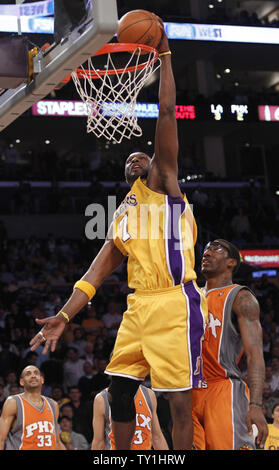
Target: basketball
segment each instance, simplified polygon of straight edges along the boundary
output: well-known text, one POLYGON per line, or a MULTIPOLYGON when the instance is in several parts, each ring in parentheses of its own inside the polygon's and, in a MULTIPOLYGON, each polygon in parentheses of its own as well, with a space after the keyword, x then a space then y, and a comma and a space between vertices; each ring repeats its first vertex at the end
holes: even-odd
POLYGON ((144 44, 149 46, 155 48, 157 47, 161 39, 162 34, 159 22, 154 14, 148 11, 144 10, 134 10, 127 13, 119 20, 119 24, 118 28, 117 37, 118 42, 123 43, 131 43, 144 44))

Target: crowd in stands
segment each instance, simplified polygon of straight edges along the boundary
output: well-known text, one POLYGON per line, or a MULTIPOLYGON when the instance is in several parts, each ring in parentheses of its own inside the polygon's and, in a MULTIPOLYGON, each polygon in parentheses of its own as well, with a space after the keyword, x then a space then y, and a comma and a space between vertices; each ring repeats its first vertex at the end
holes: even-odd
MULTIPOLYGON (((193 206, 195 216, 202 230, 208 230, 229 239, 241 248, 248 246, 261 247, 275 247, 279 245, 279 238, 277 229, 279 217, 279 199, 276 195, 261 184, 254 180, 240 187, 230 187, 219 189, 217 183, 216 187, 207 188, 203 185, 204 179, 191 185, 181 182, 181 188, 187 195, 189 201, 193 206)), ((101 204, 106 210, 108 203, 108 197, 115 197, 116 207, 123 200, 128 190, 127 185, 116 182, 111 185, 98 181, 95 174, 92 182, 84 186, 66 188, 53 184, 47 191, 40 187, 33 187, 29 182, 23 182, 17 187, 3 189, 7 198, 0 198, 0 213, 12 215, 49 214, 75 214, 84 215, 87 207, 93 203, 101 204)), ((0 220, 0 237, 5 236, 5 228, 0 220)), ((123 179, 123 167, 119 165, 119 172, 121 171, 123 179)), ((187 162, 185 161, 185 172, 187 172, 187 162)), ((198 171, 193 166, 191 172, 198 171)))
MULTIPOLYGON (((273 14, 270 20, 270 15, 265 14, 265 16, 260 18, 256 11, 249 11, 244 8, 241 8, 241 1, 234 10, 226 2, 226 0, 219 2, 215 0, 205 2, 208 7, 208 16, 204 19, 196 18, 191 15, 191 11, 188 5, 177 2, 172 3, 168 1, 164 0, 160 2, 160 7, 156 9, 156 5, 151 5, 149 0, 141 1, 142 5, 141 8, 153 11, 160 16, 166 21, 196 23, 223 24, 246 26, 250 26, 279 27, 279 22, 277 18, 277 15, 273 14)), ((138 5, 133 6, 133 2, 129 0, 124 1, 122 0, 118 2, 118 11, 120 17, 127 12, 138 7, 138 5)), ((204 10, 200 11, 204 16, 204 10)))
POLYGON ((265 18, 260 18, 256 12, 250 12, 244 9, 233 12, 226 8, 225 1, 223 5, 217 5, 209 11, 210 13, 207 18, 207 22, 213 24, 225 24, 243 26, 268 27, 279 27, 279 22, 277 16, 273 16, 273 20, 269 20, 268 16, 263 17, 265 18))

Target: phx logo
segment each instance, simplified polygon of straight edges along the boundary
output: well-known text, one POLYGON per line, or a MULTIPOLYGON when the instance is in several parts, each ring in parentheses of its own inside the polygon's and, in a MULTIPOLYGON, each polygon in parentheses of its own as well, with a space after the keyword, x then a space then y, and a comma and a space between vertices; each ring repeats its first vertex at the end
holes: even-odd
POLYGON ((243 445, 239 450, 255 450, 253 448, 246 444, 247 445, 243 445))

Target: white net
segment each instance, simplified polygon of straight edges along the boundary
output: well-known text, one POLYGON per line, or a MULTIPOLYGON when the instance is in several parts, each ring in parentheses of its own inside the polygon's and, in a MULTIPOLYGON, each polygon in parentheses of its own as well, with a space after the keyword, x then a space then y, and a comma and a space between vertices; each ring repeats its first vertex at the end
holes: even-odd
POLYGON ((114 55, 111 51, 107 53, 106 62, 102 71, 97 68, 93 63, 94 57, 87 60, 87 69, 82 66, 79 70, 72 73, 72 78, 74 82, 78 93, 83 101, 86 105, 88 115, 87 122, 87 133, 93 132, 99 138, 103 136, 107 139, 119 143, 125 138, 129 139, 133 136, 140 137, 142 134, 142 130, 138 123, 136 111, 137 99, 139 92, 150 77, 160 67, 161 62, 156 51, 151 50, 144 54, 141 54, 142 50, 140 46, 130 53, 124 67, 120 68, 116 68, 114 55))

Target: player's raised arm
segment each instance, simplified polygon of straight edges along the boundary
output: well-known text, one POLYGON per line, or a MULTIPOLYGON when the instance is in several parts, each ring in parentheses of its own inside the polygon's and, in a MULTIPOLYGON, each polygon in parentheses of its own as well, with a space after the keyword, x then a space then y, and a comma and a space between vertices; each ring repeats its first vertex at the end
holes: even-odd
POLYGON ((123 261, 125 257, 118 249, 115 245, 111 235, 112 233, 112 227, 111 225, 105 243, 87 271, 78 283, 69 299, 58 314, 54 316, 42 319, 36 319, 36 323, 43 327, 34 337, 30 342, 31 350, 35 350, 39 345, 45 342, 43 353, 44 355, 49 349, 54 352, 58 340, 64 330, 67 323, 72 320, 79 311, 86 306, 89 301, 94 296, 97 289, 102 283, 123 261))
POLYGON ((180 196, 181 193, 177 182, 178 170, 178 145, 177 124, 175 112, 176 96, 176 89, 171 60, 171 53, 169 46, 168 39, 164 30, 162 21, 159 19, 161 23, 162 33, 162 39, 158 47, 159 55, 161 62, 159 92, 159 113, 156 126, 155 143, 155 153, 151 163, 151 170, 148 177, 147 184, 151 189, 164 192, 172 196, 180 196))

